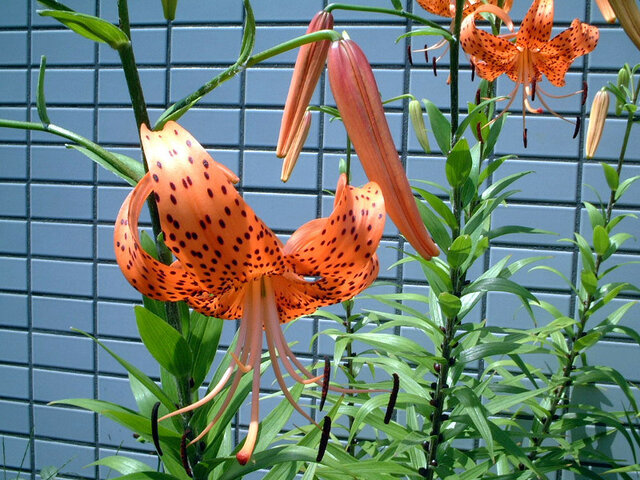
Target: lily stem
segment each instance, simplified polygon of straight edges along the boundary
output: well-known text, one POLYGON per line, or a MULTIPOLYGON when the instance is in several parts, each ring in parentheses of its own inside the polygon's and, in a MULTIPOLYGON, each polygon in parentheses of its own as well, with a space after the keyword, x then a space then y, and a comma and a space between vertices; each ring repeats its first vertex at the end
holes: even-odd
MULTIPOLYGON (((441 346, 441 354, 443 361, 436 370, 437 376, 436 386, 432 394, 431 403, 434 408, 431 419, 431 429, 428 442, 425 446, 427 454, 427 465, 423 476, 428 480, 433 480, 438 464, 437 455, 439 446, 444 440, 441 431, 443 423, 448 419, 444 414, 446 399, 450 385, 447 384, 450 369, 455 363, 455 357, 452 353, 457 326, 461 322, 456 314, 454 317, 447 317, 443 330, 444 337, 441 346)), ((456 0, 456 12, 454 21, 453 32, 454 39, 451 43, 450 55, 451 75, 450 89, 451 107, 451 137, 453 138, 458 128, 459 110, 459 37, 461 26, 464 0, 456 0)), ((461 201, 461 187, 453 187, 451 197, 456 227, 452 229, 452 238, 456 239, 462 229, 463 211, 461 201)), ((451 267, 450 276, 452 287, 452 294, 459 298, 463 289, 466 277, 466 270, 451 267)))
MULTIPOLYGON (((346 346, 346 354, 348 358, 346 364, 347 373, 350 381, 352 381, 355 377, 353 359, 356 354, 353 351, 352 343, 348 342, 346 346)), ((344 324, 346 333, 350 334, 354 333, 351 323, 351 319, 353 304, 350 300, 345 306, 345 312, 346 318, 344 324)), ((347 447, 347 451, 351 456, 355 456, 355 447, 358 439, 354 436, 354 437, 347 447)), ((349 430, 351 432, 355 420, 353 416, 348 416, 349 430)), ((353 402, 348 404, 352 406, 353 402)))
POLYGON ((391 9, 367 6, 363 5, 356 5, 337 3, 331 3, 324 8, 324 11, 329 12, 336 10, 343 10, 365 12, 378 13, 388 15, 400 16, 414 21, 440 31, 445 35, 449 35, 449 32, 440 25, 424 18, 403 10, 391 9))
MULTIPOLYGON (((572 347, 566 358, 566 362, 562 370, 562 377, 560 385, 554 388, 548 415, 541 423, 540 431, 532 439, 532 450, 529 456, 531 460, 535 460, 539 452, 540 445, 549 431, 557 411, 569 393, 568 388, 571 384, 571 371, 575 368, 574 363, 580 352, 576 347, 576 340, 584 336, 587 322, 590 316, 589 312, 595 299, 592 294, 588 294, 581 306, 579 321, 577 325, 577 329, 574 333, 572 347)), ((617 166, 617 174, 619 179, 625 158, 629 140, 634 122, 634 113, 628 112, 627 122, 617 166)), ((611 189, 605 215, 604 228, 608 226, 611 220, 612 212, 616 202, 616 190, 611 189)), ((597 279, 603 259, 603 255, 596 255, 594 274, 597 279)), ((635 106, 640 92, 640 80, 634 91, 632 101, 635 106)))
MULTIPOLYGON (((118 49, 132 105, 138 133, 142 125, 150 126, 150 120, 131 41, 131 35, 127 0, 118 0, 119 26, 130 40, 118 49)), ((172 254, 164 243, 161 235, 162 231, 157 206, 154 198, 149 196, 147 203, 152 223, 152 227, 159 257, 162 262, 169 265, 173 260, 172 254)), ((173 302, 164 302, 165 310, 168 323, 178 331, 182 331, 180 316, 177 304, 173 302)), ((179 401, 181 405, 187 405, 191 403, 191 391, 188 378, 182 379, 176 378, 179 401)), ((148 171, 148 162, 142 150, 142 155, 145 171, 148 171)), ((188 424, 188 417, 185 421, 185 429, 188 424)))

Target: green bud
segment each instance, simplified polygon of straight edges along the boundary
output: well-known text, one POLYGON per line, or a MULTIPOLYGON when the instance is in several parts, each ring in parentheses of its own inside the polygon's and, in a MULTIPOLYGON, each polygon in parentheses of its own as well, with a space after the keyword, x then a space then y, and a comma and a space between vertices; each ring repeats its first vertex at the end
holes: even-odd
MULTIPOLYGON (((632 89, 631 80, 631 70, 629 64, 624 63, 626 64, 619 70, 617 80, 617 86, 620 88, 624 87, 627 91, 632 89)), ((625 103, 616 97, 616 102, 615 111, 617 116, 621 115, 625 103)))
POLYGON ((419 101, 414 99, 409 102, 409 118, 413 127, 416 136, 425 153, 430 153, 431 151, 421 105, 419 101))

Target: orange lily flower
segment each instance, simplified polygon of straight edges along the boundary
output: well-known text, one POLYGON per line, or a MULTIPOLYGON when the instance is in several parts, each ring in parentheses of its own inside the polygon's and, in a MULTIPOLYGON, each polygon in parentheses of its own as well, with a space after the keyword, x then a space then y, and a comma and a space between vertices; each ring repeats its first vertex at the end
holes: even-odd
MULTIPOLYGON (((573 123, 555 112, 549 106, 544 97, 563 98, 548 93, 538 85, 544 74, 553 86, 564 87, 566 73, 575 59, 590 52, 596 47, 599 37, 599 32, 597 28, 575 19, 570 27, 551 39, 554 10, 554 0, 535 0, 523 20, 519 30, 515 35, 515 43, 477 28, 475 24, 475 16, 471 15, 463 20, 460 37, 462 47, 466 53, 470 55, 478 73, 483 78, 492 81, 502 74, 506 74, 517 84, 510 95, 510 100, 503 113, 511 106, 521 85, 523 85, 523 122, 527 111, 531 113, 541 113, 543 109, 533 109, 530 102, 535 100, 537 92, 541 104, 552 114, 568 122, 573 123)), ((513 24, 507 13, 492 4, 478 6, 476 13, 487 12, 492 13, 501 18, 512 32, 513 24)), ((526 127, 524 128, 524 138, 526 147, 526 127)), ((575 95, 584 91, 579 91, 566 96, 575 95)))
MULTIPOLYGON (((436 15, 446 17, 452 18, 455 16, 456 4, 456 0, 417 0, 420 6, 427 11, 436 15)), ((465 17, 476 10, 481 5, 486 4, 481 0, 466 0, 463 11, 463 17, 465 17)), ((505 11, 510 11, 514 0, 504 0, 504 3, 502 7, 505 11)), ((498 6, 500 0, 489 0, 488 3, 493 5, 498 6)))
POLYGON ((278 362, 278 357, 293 379, 304 384, 314 383, 341 393, 369 393, 383 390, 353 390, 328 385, 304 367, 289 348, 279 325, 302 315, 313 313, 317 308, 349 299, 368 287, 377 276, 379 264, 376 252, 384 228, 385 208, 380 188, 372 182, 361 188, 349 187, 343 174, 338 182, 333 211, 329 217, 312 220, 297 230, 284 245, 244 201, 231 183, 238 178, 212 159, 202 146, 184 129, 174 122, 168 122, 160 132, 151 132, 143 125, 140 138, 151 169, 126 198, 118 215, 114 239, 117 261, 126 278, 138 291, 151 298, 163 301, 184 301, 203 314, 231 320, 240 319, 237 347, 232 354, 233 360, 220 381, 205 397, 193 404, 170 413, 160 420, 192 410, 210 401, 231 381, 231 385, 220 411, 213 420, 191 443, 198 441, 212 428, 227 407, 245 373, 253 370, 251 422, 244 445, 237 455, 238 462, 245 464, 251 457, 258 435, 260 371, 263 328, 276 378, 287 400, 311 422, 316 423, 296 402, 287 389, 278 362), (178 259, 170 266, 156 261, 141 248, 138 231, 138 219, 146 198, 153 192, 156 200, 166 243, 178 259))
POLYGON ((428 259, 439 254, 439 250, 429 235, 422 220, 412 192, 386 120, 377 85, 370 65, 361 49, 352 40, 340 40, 333 43, 329 51, 328 64, 330 85, 339 111, 350 139, 369 179, 374 181, 380 186, 388 213, 400 231, 421 256, 428 259))
MULTIPOLYGON (((293 76, 284 109, 276 152, 277 157, 283 158, 287 154, 295 138, 298 127, 307 108, 325 65, 330 44, 328 40, 301 45, 295 64, 293 76)), ((311 33, 326 29, 333 29, 333 17, 330 12, 320 11, 314 17, 310 23, 306 33, 311 33)))

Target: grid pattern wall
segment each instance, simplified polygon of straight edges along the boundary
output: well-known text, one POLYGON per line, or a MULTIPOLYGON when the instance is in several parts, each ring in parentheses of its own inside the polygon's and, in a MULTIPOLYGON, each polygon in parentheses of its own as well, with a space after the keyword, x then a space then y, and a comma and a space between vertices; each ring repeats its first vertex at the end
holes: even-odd
MULTIPOLYGON (((66 148, 59 137, 0 128, 0 430, 8 469, 17 469, 25 451, 24 470, 36 472, 46 465, 63 466, 62 472, 69 477, 95 477, 98 470, 81 468, 98 458, 122 449, 143 460, 155 464, 151 446, 136 442, 127 431, 91 413, 47 404, 61 398, 88 397, 134 405, 124 370, 89 339, 70 330, 72 326, 100 337, 107 345, 157 379, 155 365, 138 340, 132 308, 140 298, 119 273, 112 249, 112 224, 129 187, 79 154, 66 148)), ((218 88, 180 121, 221 162, 240 174, 244 197, 273 230, 285 237, 306 221, 328 211, 333 200, 322 191, 336 187, 339 159, 344 155, 345 135, 341 125, 315 112, 310 136, 289 184, 279 181, 280 162, 274 154, 280 119, 296 53, 290 52, 250 69, 218 88)), ((105 45, 99 46, 36 14, 36 0, 1 0, 0 5, 0 118, 35 120, 35 90, 40 55, 47 55, 46 93, 52 121, 115 150, 139 158, 135 125, 117 55, 105 45)), ((508 206, 497 210, 495 225, 528 224, 560 235, 512 236, 492 247, 484 262, 489 266, 508 254, 516 258, 533 255, 552 255, 548 263, 574 279, 579 269, 577 252, 557 239, 570 237, 575 228, 590 235, 588 219, 580 205, 583 200, 598 201, 586 183, 602 191, 606 188, 598 161, 615 162, 624 130, 623 120, 609 119, 605 142, 592 162, 582 159, 584 133, 572 141, 573 127, 546 113, 528 117, 529 149, 523 149, 520 116, 510 116, 496 153, 519 155, 501 169, 500 176, 526 170, 537 172, 518 184, 521 191, 508 206)), ((240 0, 180 0, 176 22, 167 28, 158 0, 130 1, 134 48, 152 117, 169 104, 186 95, 234 61, 240 43, 243 14, 240 0)), ((402 19, 336 11, 336 30, 344 30, 363 47, 373 66, 384 99, 408 91, 448 109, 447 58, 443 59, 437 76, 418 53, 413 66, 408 63, 406 41, 394 42, 412 26, 402 19)), ((640 57, 619 27, 606 25, 594 5, 584 0, 557 0, 556 26, 567 26, 576 16, 601 26, 601 43, 589 58, 576 61, 567 78, 566 92, 579 90, 585 80, 591 93, 614 79, 622 62, 639 63, 640 57)), ((304 32, 309 19, 326 4, 321 0, 255 0, 253 5, 258 23, 256 52, 304 32)), ((397 101, 388 105, 388 119, 410 176, 445 183, 443 158, 439 154, 424 155, 407 123, 407 103, 397 101)), ((401 281, 405 291, 426 291, 426 283, 418 267, 411 264, 388 271, 404 244, 389 222, 380 251, 382 279, 401 281)), ((632 380, 640 381, 637 365, 640 349, 616 337, 601 343, 592 353, 592 360, 615 367, 632 380)), ((513 297, 493 293, 471 317, 475 321, 487 317, 490 324, 529 326, 513 297)), ((520 273, 517 279, 560 308, 571 313, 576 308, 565 284, 547 272, 520 273)), ((302 319, 286 332, 290 342, 298 339, 297 350, 311 361, 317 355, 333 352, 330 340, 323 338, 309 350, 310 336, 326 327, 321 319, 302 319)), ((75 9, 116 21, 116 1, 67 1, 75 9)), ((640 138, 636 133, 631 140, 624 176, 640 175, 640 138)), ((579 96, 553 102, 559 113, 585 116, 579 96)), ((476 87, 465 59, 462 72, 461 99, 474 99, 476 87)), ((635 186, 618 209, 639 213, 640 193, 635 186)), ((327 83, 323 80, 312 102, 333 104, 327 83)), ((618 254, 620 262, 639 254, 637 241, 618 254)), ((516 0, 513 17, 520 20, 531 2, 516 0)), ((632 266, 615 273, 622 279, 638 280, 632 266)), ((224 331, 222 347, 227 346, 235 330, 231 321, 224 331)), ((506 94, 513 88, 509 80, 499 79, 499 93, 506 94)), ((366 177, 355 162, 354 184, 363 184, 366 177)), ((238 416, 240 430, 248 424, 248 410, 243 409, 238 416)), ((639 223, 626 222, 626 230, 640 235, 639 223)), ((389 7, 389 0, 366 0, 368 4, 389 7)), ((613 387, 608 390, 617 408, 621 400, 613 387)), ((421 48, 425 37, 414 37, 412 48, 421 48)), ((637 325, 637 315, 628 316, 629 326, 637 325)), ((420 9, 411 0, 406 9, 420 9)))

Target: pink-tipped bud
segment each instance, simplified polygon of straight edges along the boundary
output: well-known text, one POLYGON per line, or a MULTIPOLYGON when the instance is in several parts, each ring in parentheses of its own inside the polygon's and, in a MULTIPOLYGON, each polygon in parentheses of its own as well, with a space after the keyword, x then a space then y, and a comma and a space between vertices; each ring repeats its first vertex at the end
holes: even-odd
POLYGON ((300 123, 291 145, 282 164, 281 179, 282 182, 287 182, 289 179, 296 164, 309 132, 311 123, 311 112, 306 111, 300 123))
MULTIPOLYGON (((298 55, 283 114, 276 153, 279 158, 285 157, 292 143, 312 96, 326 62, 327 54, 331 41, 326 41, 315 42, 301 46, 298 55)), ((307 33, 333 28, 333 16, 330 12, 320 11, 314 17, 308 27, 307 33)))
POLYGON ((429 235, 421 218, 417 205, 394 143, 384 112, 377 85, 370 65, 361 49, 353 41, 344 39, 332 43, 329 53, 328 63, 330 85, 348 135, 369 179, 376 182, 380 186, 388 213, 400 231, 421 256, 428 259, 439 254, 439 250, 429 235))

